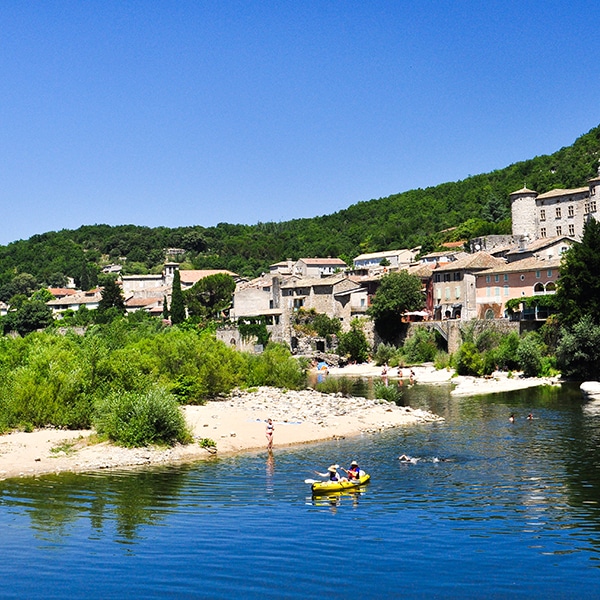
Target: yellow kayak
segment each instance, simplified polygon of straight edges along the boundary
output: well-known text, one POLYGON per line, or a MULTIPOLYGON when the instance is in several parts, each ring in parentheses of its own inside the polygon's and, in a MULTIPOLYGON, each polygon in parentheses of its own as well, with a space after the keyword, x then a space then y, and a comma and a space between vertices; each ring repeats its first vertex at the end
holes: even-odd
POLYGON ((370 475, 364 472, 357 480, 345 481, 331 481, 317 482, 313 483, 311 487, 313 495, 324 495, 335 492, 356 488, 362 486, 370 480, 370 475))

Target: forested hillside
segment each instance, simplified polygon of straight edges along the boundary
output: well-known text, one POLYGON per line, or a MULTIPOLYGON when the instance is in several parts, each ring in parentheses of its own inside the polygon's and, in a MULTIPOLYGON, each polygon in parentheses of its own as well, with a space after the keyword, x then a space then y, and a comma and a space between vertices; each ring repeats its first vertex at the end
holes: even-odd
POLYGON ((176 228, 158 227, 87 225, 78 229, 46 233, 0 247, 0 300, 5 300, 21 290, 15 289, 15 277, 27 273, 27 285, 60 285, 69 275, 84 289, 95 282, 101 265, 111 262, 123 263, 125 273, 158 272, 165 260, 165 248, 183 248, 187 253, 181 258, 189 268, 226 268, 249 277, 267 269, 269 264, 288 258, 319 256, 337 256, 349 261, 360 253, 422 245, 431 250, 442 239, 440 233, 450 228, 457 228, 443 234, 446 238, 463 239, 485 234, 510 232, 509 194, 525 185, 542 193, 554 188, 579 187, 597 173, 600 150, 600 126, 577 139, 574 144, 552 154, 517 163, 503 169, 424 189, 416 189, 387 197, 358 203, 334 214, 276 223, 272 222, 250 225, 220 224, 214 227, 193 226, 176 228))

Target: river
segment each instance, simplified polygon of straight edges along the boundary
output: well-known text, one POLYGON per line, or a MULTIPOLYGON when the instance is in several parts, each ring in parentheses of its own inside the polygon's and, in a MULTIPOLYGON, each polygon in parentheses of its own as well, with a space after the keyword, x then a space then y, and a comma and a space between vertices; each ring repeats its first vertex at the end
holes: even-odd
POLYGON ((0 482, 0 597, 5 598, 310 598, 575 598, 600 596, 600 415, 582 400, 577 390, 566 387, 533 389, 491 396, 452 398, 446 386, 417 386, 405 392, 404 403, 441 413, 447 421, 335 441, 220 458, 194 465, 90 474, 66 474, 0 482), (362 493, 313 500, 305 480, 335 461, 345 466, 355 458, 373 477, 362 493), (405 465, 397 458, 403 452, 419 460, 405 465))

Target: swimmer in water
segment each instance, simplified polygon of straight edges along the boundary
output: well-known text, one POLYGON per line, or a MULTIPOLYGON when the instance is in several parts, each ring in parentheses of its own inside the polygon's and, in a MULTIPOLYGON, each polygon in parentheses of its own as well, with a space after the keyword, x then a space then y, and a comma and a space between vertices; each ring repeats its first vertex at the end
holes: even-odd
POLYGON ((514 413, 511 413, 510 417, 509 415, 509 421, 512 423, 514 423, 515 419, 515 417, 514 413))
POLYGON ((398 458, 401 462, 406 463, 415 463, 419 460, 418 459, 411 457, 405 454, 403 454, 398 457, 398 458))

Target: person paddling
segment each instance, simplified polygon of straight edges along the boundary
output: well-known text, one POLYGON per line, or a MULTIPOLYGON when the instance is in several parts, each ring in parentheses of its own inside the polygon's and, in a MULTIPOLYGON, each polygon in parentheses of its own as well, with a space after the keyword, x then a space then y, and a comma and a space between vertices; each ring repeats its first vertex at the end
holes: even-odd
POLYGON ((356 460, 352 461, 349 470, 343 469, 346 473, 349 481, 359 480, 360 476, 360 469, 358 464, 356 460))
POLYGON ((341 479, 337 471, 337 467, 336 465, 332 465, 327 469, 327 473, 322 473, 315 471, 316 474, 322 477, 329 477, 329 481, 339 482, 341 479))

